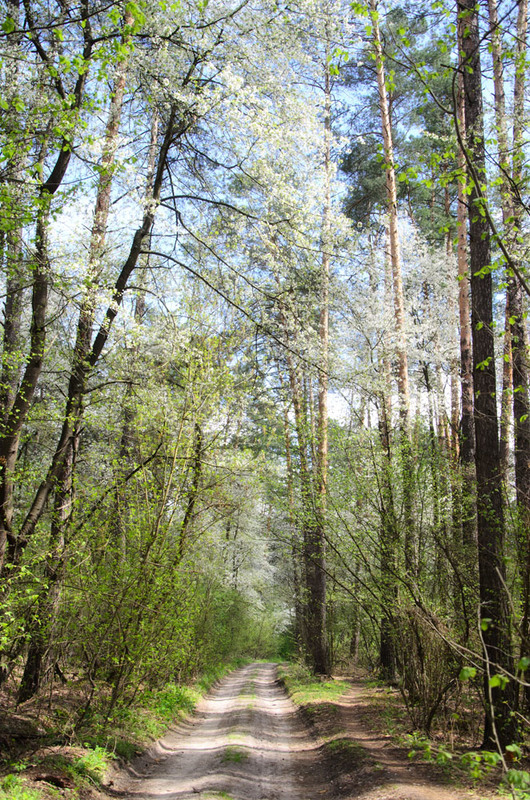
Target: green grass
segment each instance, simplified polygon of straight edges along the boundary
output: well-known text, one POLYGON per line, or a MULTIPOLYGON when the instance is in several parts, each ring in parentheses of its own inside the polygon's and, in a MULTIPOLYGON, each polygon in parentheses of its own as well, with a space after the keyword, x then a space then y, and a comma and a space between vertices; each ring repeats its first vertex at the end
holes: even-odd
POLYGON ((249 658, 238 658, 227 664, 220 664, 216 667, 212 668, 207 672, 203 673, 194 686, 201 695, 207 693, 217 680, 221 679, 227 673, 239 667, 241 667, 249 663, 249 658))
POLYGON ((360 744, 348 738, 336 738, 329 741, 325 745, 326 749, 332 753, 345 753, 354 754, 358 757, 363 758, 366 756, 366 752, 360 744))
POLYGON ((324 746, 326 750, 334 759, 338 759, 343 763, 347 763, 350 765, 360 766, 366 761, 368 754, 361 744, 351 739, 342 737, 337 737, 325 742, 324 746))
POLYGON ((74 775, 78 775, 87 779, 98 786, 102 784, 110 763, 112 756, 103 748, 97 747, 91 750, 87 750, 83 756, 74 760, 71 766, 71 769, 74 775))
POLYGON ((114 710, 112 719, 108 720, 96 712, 92 716, 89 723, 82 734, 85 743, 95 750, 99 748, 128 761, 141 752, 149 742, 162 736, 173 721, 193 711, 203 692, 196 687, 181 686, 171 683, 161 689, 146 691, 139 696, 135 705, 131 707, 117 706, 114 710))
POLYGON ((329 679, 324 681, 318 680, 304 667, 299 664, 289 664, 282 666, 279 670, 279 676, 283 681, 293 701, 297 706, 326 701, 331 702, 338 699, 350 688, 347 681, 329 679))
POLYGON ((240 748, 233 746, 228 746, 225 750, 222 756, 222 761, 225 762, 236 763, 240 763, 248 758, 248 753, 240 748))
POLYGON ((39 765, 45 768, 62 773, 70 777, 77 788, 81 789, 86 788, 88 784, 100 787, 103 782, 111 761, 114 756, 102 747, 96 747, 92 749, 87 748, 81 757, 72 757, 60 753, 47 755, 38 761, 39 765))
POLYGON ((40 791, 28 788, 22 778, 13 774, 8 774, 0 780, 0 800, 42 800, 42 795, 40 791))

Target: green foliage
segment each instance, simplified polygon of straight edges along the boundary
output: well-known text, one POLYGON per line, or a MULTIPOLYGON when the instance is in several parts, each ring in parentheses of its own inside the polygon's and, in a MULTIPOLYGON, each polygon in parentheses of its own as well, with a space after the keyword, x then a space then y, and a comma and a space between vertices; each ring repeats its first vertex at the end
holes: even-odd
POLYGON ((491 676, 489 680, 489 686, 492 688, 499 687, 502 691, 506 687, 509 682, 509 678, 505 675, 500 674, 496 674, 491 676))
POLYGON ((461 669, 459 675, 459 680, 464 682, 465 681, 475 678, 478 670, 474 667, 470 667, 466 666, 461 669))
POLYGON ((75 760, 72 765, 72 769, 73 773, 88 779, 97 785, 101 784, 108 769, 111 756, 105 749, 96 746, 94 749, 88 751, 81 757, 75 760))
POLYGON ((506 786, 515 796, 519 800, 526 800, 530 795, 530 774, 528 771, 515 769, 509 769, 503 779, 503 782, 506 786))
POLYGON ((12 774, 8 774, 0 780, 0 800, 42 800, 42 796, 41 792, 27 787, 23 778, 12 774))
POLYGON ((162 689, 158 691, 148 691, 141 696, 141 701, 154 711, 160 717, 165 720, 173 720, 180 713, 188 713, 194 710, 198 697, 197 691, 189 687, 169 683, 162 689))
MULTIPOLYGON (((270 20, 247 2, 223 19, 208 0, 139 0, 95 8, 88 20, 30 1, 5 6, 1 25, 0 148, 0 266, 6 302, 11 278, 20 279, 23 306, 16 348, 2 354, 2 365, 20 374, 30 362, 31 312, 42 221, 50 243, 42 258, 49 284, 44 364, 21 431, 18 458, 12 476, 14 538, 24 522, 39 486, 53 486, 36 527, 16 562, 7 566, 0 618, 0 665, 15 676, 30 644, 41 641, 82 703, 75 710, 50 712, 62 734, 84 736, 95 748, 74 768, 78 777, 98 781, 108 751, 127 757, 193 704, 229 663, 251 657, 296 657, 304 627, 304 550, 318 482, 317 409, 322 350, 318 334, 322 309, 323 206, 321 82, 325 31, 316 15, 298 28, 288 6, 270 20), (80 306, 94 332, 108 310, 119 313, 101 359, 83 384, 73 478, 60 526, 56 524, 61 482, 49 480, 50 458, 58 443, 71 376, 78 374, 74 345, 80 306), (156 119, 160 144, 171 107, 178 118, 164 175, 155 231, 147 237, 119 310, 113 288, 148 203, 144 190, 153 180, 147 120, 156 119), (112 169, 104 155, 109 98, 120 74, 125 75, 125 96, 112 169), (112 188, 105 244, 91 259, 95 190, 107 178, 112 188), (41 187, 58 161, 75 152, 63 184, 48 195, 41 187), (303 420, 298 429, 293 418, 293 387, 298 380, 303 420), (302 458, 310 465, 309 488, 302 484, 302 458), (38 30, 32 34, 28 9, 37 12, 38 30)), ((383 623, 394 654, 386 675, 400 687, 414 727, 462 722, 460 698, 479 684, 476 667, 462 667, 454 652, 483 652, 469 610, 477 607, 476 578, 464 551, 466 475, 460 467, 446 388, 456 377, 454 266, 448 249, 455 234, 456 186, 464 180, 450 114, 454 84, 454 30, 447 9, 436 3, 437 16, 396 7, 372 12, 356 2, 359 41, 330 18, 329 74, 347 85, 339 95, 354 120, 341 167, 349 182, 345 208, 356 230, 333 207, 331 215, 330 397, 345 406, 329 426, 329 476, 326 505, 328 641, 336 665, 379 670, 383 623), (388 170, 374 118, 378 100, 371 44, 376 19, 382 29, 400 205, 407 342, 415 418, 406 443, 398 416, 391 287, 385 287, 385 187, 388 170), (411 573, 402 545, 410 535, 417 563, 411 573)), ((284 678, 297 703, 333 702, 349 686, 345 681, 317 681, 299 666, 289 666, 284 678)), ((451 753, 419 739, 415 747, 444 765, 451 753)), ((494 666, 489 686, 503 690, 508 678, 494 666)), ((506 585, 522 591, 516 565, 510 564, 506 585)), ((516 64, 505 33, 507 76, 516 64)), ((484 277, 503 266, 497 259, 476 272, 484 277)), ((514 553, 521 537, 512 530, 507 542, 514 553)), ((485 217, 487 208, 481 199, 472 213, 485 217)), ((489 763, 483 755, 470 768, 484 770, 489 763)), ((345 196, 339 184, 331 184, 332 198, 345 196)), ((501 182, 496 180, 487 202, 494 202, 501 182)))
POLYGON ((475 751, 466 753, 461 756, 460 762, 474 782, 478 782, 500 764, 501 760, 499 753, 492 751, 484 751, 478 752, 475 751))
POLYGON ((283 661, 290 661, 294 659, 297 651, 297 645, 296 638, 292 630, 284 630, 279 634, 278 641, 278 650, 277 654, 279 659, 283 661))
POLYGON ((432 743, 425 735, 418 732, 405 735, 404 739, 404 743, 407 748, 409 748, 408 757, 412 759, 419 753, 423 759, 429 762, 433 761, 433 748, 432 743))
POLYGON ((454 754, 443 745, 434 745, 432 741, 427 737, 417 732, 413 734, 408 734, 403 737, 403 743, 409 749, 408 756, 411 759, 418 755, 424 760, 429 763, 435 763, 439 766, 448 768, 453 760, 454 754))

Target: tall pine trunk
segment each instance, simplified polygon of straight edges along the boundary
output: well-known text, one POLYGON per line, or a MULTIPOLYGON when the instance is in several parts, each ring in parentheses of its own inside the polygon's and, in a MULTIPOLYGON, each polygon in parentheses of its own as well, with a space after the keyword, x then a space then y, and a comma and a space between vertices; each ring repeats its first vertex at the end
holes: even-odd
POLYGON ((408 369, 408 359, 406 343, 405 316, 402 276, 402 270, 398 224, 397 192, 392 131, 384 67, 384 59, 379 28, 377 5, 376 0, 370 0, 372 28, 372 41, 375 57, 386 176, 386 190, 390 256, 393 284, 395 327, 397 344, 396 348, 399 404, 401 469, 403 504, 405 568, 409 574, 415 576, 418 568, 417 552, 413 508, 413 476, 410 425, 410 395, 408 369))
MULTIPOLYGON (((508 269, 505 336, 510 345, 512 386, 506 386, 507 399, 513 386, 514 447, 516 496, 518 512, 519 563, 522 588, 522 631, 521 655, 529 655, 530 577, 530 548, 528 544, 530 524, 530 420, 528 342, 524 318, 523 295, 520 280, 512 270, 508 269)), ((516 67, 514 81, 514 110, 513 141, 511 165, 506 116, 502 42, 500 32, 496 0, 488 0, 490 30, 494 75, 495 116, 498 139, 501 199, 504 233, 514 261, 518 262, 520 246, 518 240, 522 223, 521 210, 516 195, 522 178, 521 165, 521 153, 524 109, 525 79, 524 61, 526 52, 527 16, 527 0, 520 0, 518 7, 516 53, 516 67)))
POLYGON ((473 378, 475 399, 475 458, 477 489, 478 554, 480 598, 480 616, 486 666, 484 673, 484 699, 486 710, 484 741, 485 746, 499 745, 503 748, 512 741, 513 731, 509 691, 489 686, 489 677, 500 670, 512 671, 510 617, 505 588, 505 565, 503 556, 504 534, 504 514, 497 417, 490 239, 488 223, 482 211, 484 201, 480 187, 486 180, 478 9, 473 0, 458 0, 458 25, 460 29, 463 54, 463 76, 465 100, 466 154, 471 181, 469 233, 472 309, 473 378))

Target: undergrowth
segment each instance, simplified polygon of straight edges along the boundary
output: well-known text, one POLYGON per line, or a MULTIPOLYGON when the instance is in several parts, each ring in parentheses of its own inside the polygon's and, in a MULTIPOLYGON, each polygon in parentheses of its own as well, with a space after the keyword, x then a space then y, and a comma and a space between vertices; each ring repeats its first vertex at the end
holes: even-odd
POLYGON ((530 800, 530 772, 521 768, 522 749, 516 744, 507 746, 505 754, 515 766, 506 770, 503 775, 501 767, 503 759, 498 752, 485 750, 475 751, 468 751, 461 753, 449 750, 442 744, 435 744, 427 737, 417 732, 401 737, 400 743, 409 748, 408 757, 413 758, 418 756, 428 763, 436 764, 449 772, 464 775, 472 781, 474 786, 478 787, 490 778, 494 778, 494 782, 500 784, 500 789, 506 793, 514 800, 530 800))
POLYGON ((0 800, 42 800, 42 794, 39 790, 35 790, 27 786, 26 782, 18 776, 11 773, 0 779, 0 800))
POLYGON ((4 777, 0 777, 0 800, 52 800, 66 796, 48 783, 37 786, 31 784, 30 767, 36 767, 67 779, 70 788, 66 789, 68 800, 92 797, 91 789, 102 787, 111 764, 117 757, 128 762, 145 749, 150 742, 162 736, 174 721, 194 710, 198 701, 223 675, 246 662, 238 661, 212 670, 202 675, 193 686, 181 686, 172 682, 159 689, 146 689, 135 696, 134 700, 115 705, 111 716, 105 715, 105 705, 91 707, 89 713, 84 713, 82 727, 75 726, 80 714, 73 711, 56 716, 50 721, 53 728, 49 733, 63 738, 68 744, 53 753, 34 754, 30 757, 18 756, 16 760, 3 760, 4 777))
POLYGON ((130 760, 140 753, 149 742, 161 737, 175 720, 193 711, 198 701, 223 675, 246 662, 238 661, 225 666, 221 665, 205 673, 191 686, 184 686, 173 683, 166 684, 162 689, 147 689, 137 695, 133 703, 129 704, 125 702, 115 707, 111 718, 106 718, 102 712, 96 709, 88 719, 82 733, 83 741, 93 747, 100 747, 126 761, 130 760))

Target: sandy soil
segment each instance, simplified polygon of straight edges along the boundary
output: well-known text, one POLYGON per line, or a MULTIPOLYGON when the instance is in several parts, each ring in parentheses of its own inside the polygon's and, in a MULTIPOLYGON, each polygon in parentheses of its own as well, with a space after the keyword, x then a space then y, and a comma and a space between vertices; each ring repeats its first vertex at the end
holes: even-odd
POLYGON ((222 798, 226 800, 313 800, 337 797, 361 800, 467 800, 474 796, 471 792, 441 785, 421 767, 410 763, 405 752, 393 746, 389 738, 372 732, 360 710, 363 705, 362 688, 355 685, 338 704, 337 736, 349 745, 339 753, 319 739, 288 698, 277 680, 276 669, 273 664, 254 664, 232 672, 201 703, 193 718, 172 730, 142 759, 136 762, 111 793, 127 800, 181 800, 222 798))
POLYGON ((319 744, 311 734, 293 705, 277 681, 275 665, 270 664, 254 664, 235 671, 225 678, 201 703, 194 717, 165 736, 143 761, 135 763, 135 771, 120 789, 119 795, 132 800, 178 800, 219 798, 239 800, 307 800, 311 797, 326 797, 330 792, 329 786, 323 785, 323 773, 317 751, 319 744))

